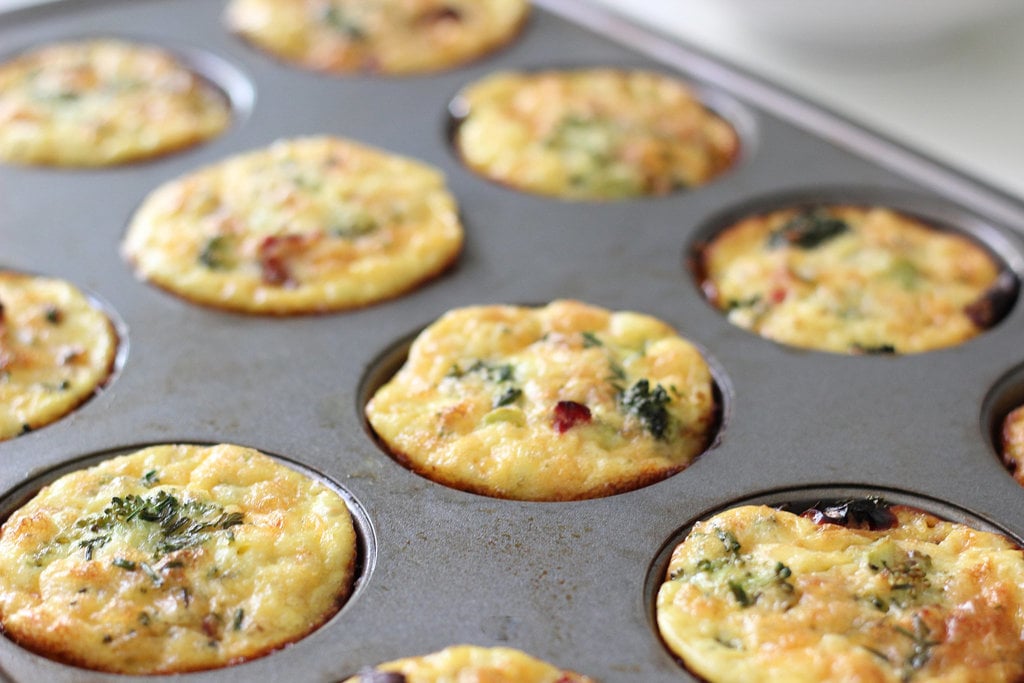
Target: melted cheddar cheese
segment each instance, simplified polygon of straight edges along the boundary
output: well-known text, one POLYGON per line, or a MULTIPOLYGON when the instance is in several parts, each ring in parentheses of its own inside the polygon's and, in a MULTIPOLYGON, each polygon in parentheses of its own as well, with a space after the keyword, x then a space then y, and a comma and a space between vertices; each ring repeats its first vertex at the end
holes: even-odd
POLYGON ((417 336, 400 371, 374 394, 366 408, 367 420, 397 458, 424 476, 457 488, 503 498, 538 500, 569 500, 603 496, 644 486, 682 470, 707 447, 715 425, 716 410, 711 371, 698 350, 666 324, 650 316, 631 312, 614 312, 573 301, 557 301, 539 308, 497 305, 463 308, 447 313, 417 336))
POLYGON ((300 638, 333 616, 349 593, 357 555, 354 527, 345 501, 334 491, 252 449, 229 445, 206 446, 155 446, 65 475, 45 488, 9 518, 0 531, 0 621, 7 636, 31 650, 66 663, 109 672, 140 674, 172 673, 225 666, 266 654, 300 638))
POLYGON ((284 314, 329 311, 369 304, 404 292, 444 270, 460 253, 463 234, 455 203, 440 173, 424 164, 336 138, 322 137, 279 141, 269 147, 235 157, 167 183, 149 195, 134 215, 123 243, 123 252, 141 277, 197 303, 252 313, 284 314))
POLYGON ((489 53, 513 39, 528 14, 529 3, 523 0, 328 0, 231 0, 225 15, 228 27, 259 47, 284 60, 310 69, 336 73, 366 72, 404 75, 438 71, 459 65, 489 53))
POLYGON ((94 394, 111 374, 119 340, 109 319, 74 286, 61 280, 0 271, 0 440, 7 439, 43 426, 65 415, 94 394))
POLYGON ((0 159, 18 163, 63 166, 103 166, 149 158, 198 143, 220 134, 231 122, 231 110, 226 97, 164 50, 149 46, 106 39, 52 44, 26 52, 0 66, 0 159))
POLYGON ((465 163, 477 173, 502 184, 528 192, 571 199, 609 200, 667 193, 707 182, 731 167, 738 153, 738 136, 729 124, 703 106, 686 85, 668 76, 650 72, 592 69, 588 70, 496 73, 469 87, 456 102, 465 115, 457 129, 456 144, 465 163))
POLYGON ((1020 549, 1001 536, 941 520, 912 508, 892 507, 896 526, 882 530, 848 528, 761 506, 746 506, 728 510, 694 526, 686 540, 675 549, 656 600, 657 625, 666 643, 695 673, 712 683, 1014 683, 1024 678, 1024 558, 1020 549))
POLYGON ((990 254, 966 236, 934 229, 910 217, 882 208, 832 206, 781 210, 744 219, 715 237, 703 252, 704 290, 712 301, 736 325, 783 344, 838 353, 915 353, 951 346, 970 339, 995 322, 996 310, 1003 305, 989 295, 1001 296, 1000 266, 990 254))

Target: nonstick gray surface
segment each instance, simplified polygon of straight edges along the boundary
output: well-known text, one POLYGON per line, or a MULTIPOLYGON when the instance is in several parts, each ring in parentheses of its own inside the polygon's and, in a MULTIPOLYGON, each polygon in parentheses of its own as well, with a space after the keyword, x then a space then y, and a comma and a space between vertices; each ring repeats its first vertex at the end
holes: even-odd
MULTIPOLYGON (((202 146, 146 163, 95 171, 0 166, 0 267, 69 279, 102 302, 121 327, 122 350, 115 376, 99 394, 68 417, 0 445, 0 514, 5 515, 58 473, 147 444, 237 442, 277 456, 343 489, 360 524, 363 560, 356 593, 328 624, 288 648, 237 667, 186 675, 195 681, 335 681, 381 661, 438 650, 455 643, 510 646, 606 682, 662 683, 696 680, 667 652, 653 625, 652 600, 671 546, 694 520, 745 500, 799 504, 873 494, 1024 539, 1024 493, 1003 467, 992 444, 993 429, 1012 404, 1024 400, 1024 311, 1018 303, 996 327, 962 346, 913 356, 842 356, 783 347, 732 326, 705 301, 688 263, 695 245, 735 215, 789 202, 821 200, 886 204, 972 235, 999 254, 1013 273, 1024 274, 1023 204, 700 53, 574 0, 541 1, 518 41, 489 58, 437 75, 404 78, 340 77, 306 72, 273 60, 224 31, 220 17, 225 3, 211 0, 96 0, 52 5, 0 15, 0 54, 57 39, 112 35, 163 45, 180 54, 231 95, 238 118, 228 133, 202 146), (603 499, 566 503, 500 501, 447 488, 408 472, 379 448, 361 417, 366 396, 400 361, 409 337, 453 306, 495 303, 542 303, 567 296, 612 309, 634 309, 660 317, 702 348, 715 370, 724 406, 717 443, 684 472, 649 487, 603 499), (344 136, 437 165, 459 201, 467 236, 465 251, 452 271, 405 296, 360 310, 327 315, 274 318, 242 315, 199 307, 137 280, 118 252, 128 219, 145 195, 163 182, 238 152, 265 146, 275 139, 316 134, 344 136), (479 178, 462 166, 449 141, 449 104, 460 88, 498 69, 581 66, 643 67, 677 73, 741 131, 745 150, 735 170, 706 186, 666 197, 606 203, 565 201, 526 195, 479 178)), ((53 663, 0 638, 0 673, 16 681, 94 681, 117 678, 53 663)))

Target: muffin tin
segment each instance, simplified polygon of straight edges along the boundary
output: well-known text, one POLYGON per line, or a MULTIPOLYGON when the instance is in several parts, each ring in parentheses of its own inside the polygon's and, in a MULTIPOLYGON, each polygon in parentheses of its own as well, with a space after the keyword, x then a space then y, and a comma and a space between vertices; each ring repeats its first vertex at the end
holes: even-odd
MULTIPOLYGON (((693 521, 730 505, 754 499, 780 504, 875 494, 1024 539, 1024 493, 1000 463, 991 437, 1003 413, 1024 395, 1024 308, 1018 300, 999 325, 961 346, 913 356, 843 356, 785 348, 736 328, 706 302, 687 261, 698 243, 728 216, 785 201, 836 200, 886 204, 962 229, 991 247, 1018 277, 1024 276, 1024 204, 674 41, 660 37, 577 0, 542 0, 517 41, 486 59, 440 74, 406 78, 336 77, 300 71, 255 51, 222 27, 223 2, 204 0, 78 0, 4 14, 0 38, 5 54, 55 39, 108 35, 156 43, 177 52, 230 94, 237 117, 231 130, 207 144, 150 162, 94 171, 0 166, 0 267, 66 278, 101 300, 118 323, 123 343, 117 372, 104 390, 68 417, 0 445, 0 515, 5 516, 47 480, 95 459, 158 442, 237 442, 285 459, 343 489, 356 514, 364 554, 357 591, 325 626, 287 649, 235 667, 184 676, 194 681, 340 680, 371 664, 461 643, 510 646, 606 682, 666 683, 695 680, 665 649, 653 625, 653 596, 670 547, 693 521), (485 303, 540 303, 563 297, 656 315, 701 347, 715 370, 724 410, 716 444, 683 473, 634 492, 570 504, 496 500, 446 488, 407 471, 379 449, 361 414, 368 392, 396 367, 411 336, 451 307, 485 303), (400 298, 348 313, 278 318, 241 315, 195 306, 137 280, 117 251, 130 215, 149 190, 188 171, 280 138, 314 134, 342 135, 439 166, 459 201, 467 235, 465 251, 451 272, 400 298), (680 75, 741 132, 744 152, 733 171, 706 186, 662 198, 608 202, 569 202, 523 194, 482 180, 462 166, 449 141, 449 106, 461 88, 497 69, 591 66, 646 67, 680 75)), ((87 681, 111 678, 49 661, 0 638, 0 680, 87 681)))

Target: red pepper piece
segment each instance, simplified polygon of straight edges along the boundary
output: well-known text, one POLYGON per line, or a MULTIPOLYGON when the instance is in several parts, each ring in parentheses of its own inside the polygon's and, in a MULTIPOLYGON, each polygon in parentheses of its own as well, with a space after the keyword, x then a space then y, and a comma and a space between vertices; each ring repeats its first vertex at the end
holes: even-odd
POLYGON ((553 426, 556 431, 561 434, 572 428, 578 424, 585 424, 591 422, 592 418, 589 408, 585 405, 572 401, 559 401, 556 405, 554 411, 553 426))

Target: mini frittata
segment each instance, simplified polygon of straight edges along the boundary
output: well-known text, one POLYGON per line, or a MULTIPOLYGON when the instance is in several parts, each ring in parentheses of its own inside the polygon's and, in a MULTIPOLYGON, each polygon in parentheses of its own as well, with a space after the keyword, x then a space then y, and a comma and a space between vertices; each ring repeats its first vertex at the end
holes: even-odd
POLYGON ((525 0, 231 0, 225 15, 228 27, 255 45, 283 60, 309 69, 342 74, 364 72, 388 75, 404 75, 434 72, 458 66, 494 51, 512 40, 518 33, 528 14, 530 4, 525 0))
POLYGON ((609 200, 664 194, 706 183, 731 167, 738 157, 739 141, 733 126, 704 106, 687 85, 669 76, 652 72, 598 68, 565 71, 505 72, 492 75, 468 87, 456 101, 455 109, 461 118, 456 133, 456 145, 465 163, 473 170, 491 180, 527 192, 570 199, 609 200))
POLYGON ((718 423, 712 373, 700 352, 663 321, 635 312, 617 312, 563 299, 538 308, 501 305, 469 307, 450 311, 424 330, 412 344, 404 367, 373 395, 365 410, 369 423, 397 460, 425 477, 456 488, 495 497, 525 500, 576 500, 610 495, 650 484, 682 470, 707 448, 718 423))
POLYGON ((74 286, 62 280, 0 270, 0 440, 5 440, 44 426, 67 414, 90 397, 106 382, 112 371, 118 346, 118 337, 107 315, 74 286))
POLYGON ((104 166, 150 158, 199 143, 220 134, 232 121, 231 105, 223 93, 195 73, 172 54, 158 47, 110 39, 98 39, 50 44, 21 54, 0 65, 0 160, 26 164, 80 167, 104 166))
POLYGON ((301 638, 333 616, 350 593, 358 547, 352 520, 344 499, 331 489, 257 451, 225 443, 215 446, 165 445, 151 447, 60 477, 14 513, 0 530, 0 621, 6 635, 25 647, 62 662, 96 670, 134 674, 174 673, 226 666, 261 656, 301 638))
POLYGON ((1002 456, 1004 461, 1018 482, 1024 485, 1024 406, 1019 406, 1008 414, 1004 421, 1001 434, 1002 456))
POLYGON ((455 260, 462 247, 463 233, 454 198, 447 190, 443 175, 428 165, 339 138, 315 137, 279 141, 268 147, 240 155, 172 181, 151 192, 134 215, 123 243, 123 253, 141 277, 196 303, 250 313, 285 314, 331 311, 366 305, 401 294, 440 273, 455 260))
POLYGON ((712 683, 929 683, 1017 683, 1024 679, 1024 554, 1005 537, 939 519, 922 511, 903 506, 887 506, 871 499, 810 510, 800 515, 763 506, 735 507, 696 524, 684 542, 674 550, 656 604, 657 625, 666 643, 693 672, 712 683))
POLYGON ((570 671, 566 671, 514 649, 505 647, 484 647, 468 645, 450 646, 436 653, 388 662, 366 670, 343 683, 595 683, 592 679, 570 671))
POLYGON ((910 354, 961 344, 997 322, 1017 291, 1015 284, 989 252, 964 235, 931 227, 912 217, 883 207, 835 206, 794 207, 745 218, 714 237, 702 252, 703 288, 711 302, 725 312, 730 322, 764 337, 791 346, 846 354, 910 354))

